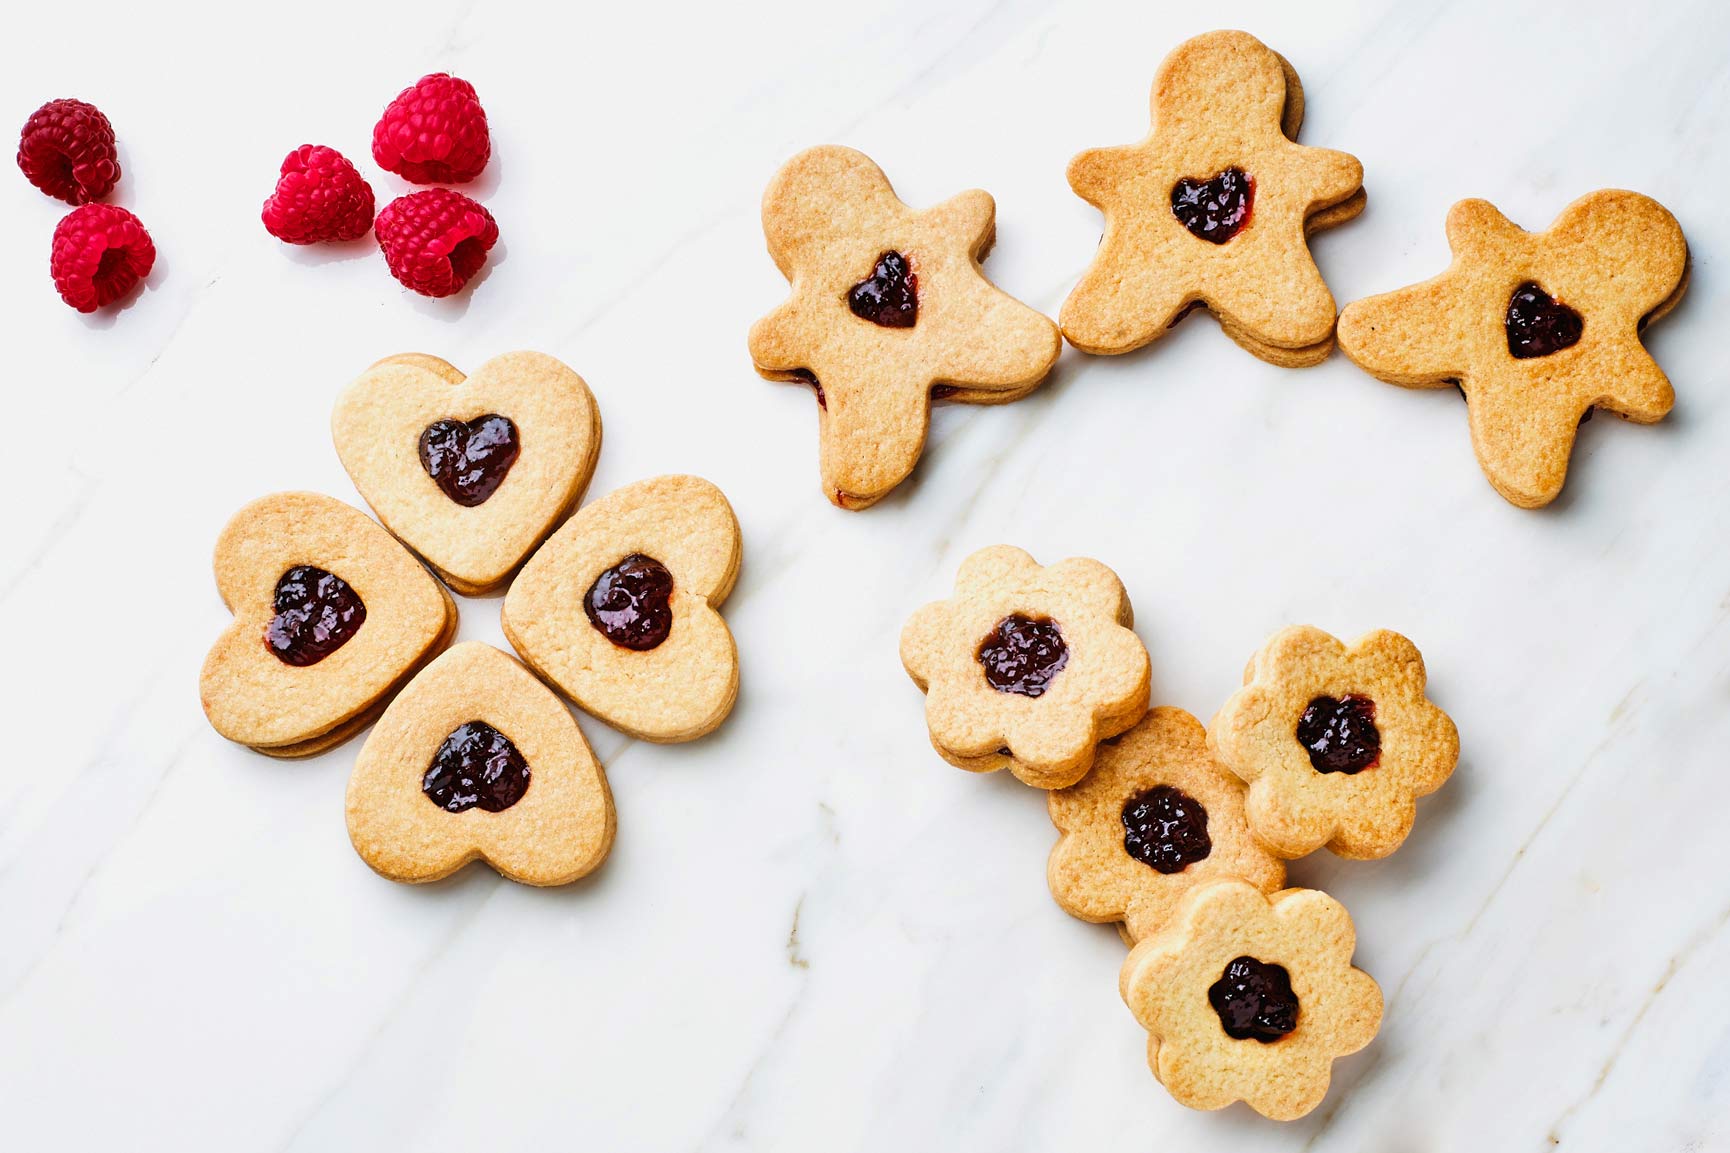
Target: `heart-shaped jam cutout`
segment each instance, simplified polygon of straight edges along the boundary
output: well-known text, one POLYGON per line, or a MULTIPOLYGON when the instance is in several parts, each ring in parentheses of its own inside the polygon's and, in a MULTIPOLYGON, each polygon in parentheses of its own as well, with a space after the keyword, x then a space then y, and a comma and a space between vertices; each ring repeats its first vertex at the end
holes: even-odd
POLYGON ((366 619, 366 608, 359 595, 341 578, 316 566, 300 565, 286 570, 275 585, 274 606, 276 613, 264 632, 267 648, 286 665, 302 667, 313 665, 343 646, 357 632, 366 619))
POLYGON ((1234 165, 1205 180, 1182 178, 1172 187, 1171 204, 1174 215, 1194 236, 1214 244, 1223 244, 1238 234, 1250 221, 1254 196, 1254 180, 1245 172, 1234 165))
POLYGON ((527 761, 512 741, 492 726, 481 721, 469 721, 457 727, 442 743, 422 780, 423 795, 449 813, 460 813, 476 806, 491 814, 506 810, 519 801, 529 788, 531 773, 527 761))
POLYGON ((1174 786, 1159 785, 1129 798, 1122 809, 1121 818, 1125 827, 1124 848, 1130 856, 1166 875, 1180 872, 1190 864, 1208 858, 1212 847, 1205 808, 1191 796, 1174 786))
POLYGON ((1308 753, 1312 766, 1317 772, 1354 774, 1378 764, 1381 747, 1379 731, 1374 722, 1376 711, 1374 702, 1370 698, 1349 694, 1340 698, 1325 695, 1313 699, 1306 708, 1296 727, 1296 737, 1308 753))
POLYGON ((906 255, 895 251, 881 253, 871 277, 853 285, 848 294, 849 306, 854 315, 883 327, 908 328, 915 324, 917 317, 917 278, 906 255))
POLYGON ((1281 965, 1263 962, 1250 956, 1239 956, 1229 963, 1219 980, 1209 988, 1208 997, 1227 1035, 1239 1040, 1252 1038, 1264 1044, 1276 1042, 1296 1029, 1299 1012, 1299 1002, 1292 988, 1288 971, 1281 965))
POLYGON ((976 654, 977 661, 983 668, 987 680, 996 691, 1038 698, 1046 692, 1051 682, 1066 665, 1069 653, 1057 622, 1049 619, 1034 619, 1021 614, 1014 614, 1003 619, 981 644, 976 654))
POLYGON ((656 559, 640 554, 631 554, 598 576, 585 597, 585 610, 591 624, 616 646, 635 651, 651 650, 661 644, 670 633, 674 617, 669 606, 674 580, 669 570, 656 559))
POLYGON ((424 469, 452 501, 464 507, 475 507, 489 499, 501 485, 521 450, 516 426, 510 419, 498 414, 487 414, 466 422, 444 418, 426 427, 419 439, 419 457, 424 469))
POLYGON ((1547 293, 1536 282, 1526 281, 1519 285, 1511 296, 1505 319, 1505 327, 1510 355, 1518 359, 1530 359, 1549 355, 1572 346, 1580 340, 1583 330, 1583 319, 1580 313, 1547 293))

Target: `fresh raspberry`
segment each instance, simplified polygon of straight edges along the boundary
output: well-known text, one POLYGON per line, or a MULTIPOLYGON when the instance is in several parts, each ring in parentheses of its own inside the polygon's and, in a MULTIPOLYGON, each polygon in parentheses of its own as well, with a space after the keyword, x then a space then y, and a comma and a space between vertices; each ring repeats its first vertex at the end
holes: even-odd
POLYGON ((72 98, 49 101, 31 115, 22 128, 16 162, 32 184, 49 195, 76 206, 102 199, 111 191, 121 175, 112 125, 102 112, 90 104, 72 98))
POLYGON ((373 192, 351 162, 332 148, 305 144, 285 157, 273 195, 263 203, 262 219, 268 233, 290 244, 309 244, 327 241, 353 241, 365 235, 372 227, 375 203, 373 192))
POLYGON ((481 267, 500 234, 493 217, 481 204, 448 189, 432 189, 399 197, 378 213, 374 232, 394 277, 405 286, 426 296, 443 297, 456 293, 481 267))
POLYGON ((372 149, 377 164, 413 183, 464 183, 477 177, 488 162, 491 147, 486 115, 471 84, 442 72, 423 77, 389 104, 374 129, 372 149))
POLYGON ((66 302, 80 312, 90 313, 126 295, 151 271, 156 255, 153 242, 136 216, 121 207, 103 204, 87 204, 74 209, 56 227, 52 241, 51 270, 57 290, 66 302))

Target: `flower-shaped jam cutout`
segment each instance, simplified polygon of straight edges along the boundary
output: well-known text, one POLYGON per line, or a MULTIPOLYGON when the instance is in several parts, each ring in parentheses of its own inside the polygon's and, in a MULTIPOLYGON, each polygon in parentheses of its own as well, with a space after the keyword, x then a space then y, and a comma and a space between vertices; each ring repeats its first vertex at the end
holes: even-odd
POLYGON ((1687 243, 1675 218, 1657 202, 1633 192, 1601 189, 1572 202, 1543 233, 1525 233, 1484 200, 1462 200, 1450 210, 1445 227, 1454 262, 1434 279, 1349 304, 1339 318, 1339 342, 1346 355, 1378 379, 1414 389, 1458 385, 1467 400, 1473 446, 1485 475, 1500 494, 1519 507, 1539 507, 1552 501, 1563 487, 1578 425, 1597 407, 1638 423, 1654 423, 1671 411, 1673 386, 1640 341, 1644 325, 1672 309, 1686 290, 1689 263, 1687 243))
POLYGON ((1074 916, 1096 923, 1121 921, 1130 940, 1139 940, 1168 922, 1183 896, 1197 885, 1224 877, 1237 877, 1270 894, 1285 884, 1285 865, 1251 836, 1245 816, 1245 785, 1211 756, 1202 723, 1180 708, 1156 707, 1133 729, 1100 747, 1091 771, 1078 784, 1048 793, 1048 813, 1061 834, 1048 860, 1048 883, 1059 905, 1074 916))
POLYGON ((952 598, 924 606, 909 619, 901 636, 901 657, 910 676, 927 694, 926 715, 933 747, 950 763, 978 773, 1008 767, 1020 780, 1039 788, 1063 788, 1081 779, 1093 763, 1096 744, 1133 726, 1147 712, 1150 666, 1146 650, 1131 629, 1132 609, 1118 576, 1097 561, 1075 557, 1044 568, 1018 547, 994 546, 972 554, 962 565, 952 598))
POLYGON ((1215 880, 1191 889, 1170 923, 1136 945, 1120 970, 1120 991, 1127 1006, 1150 1035, 1148 1053, 1150 1069, 1178 1102, 1194 1109, 1217 1109, 1241 1099, 1266 1117, 1285 1121, 1305 1115, 1327 1095, 1333 1060, 1362 1049, 1376 1036, 1384 1003, 1377 982, 1351 964, 1356 932, 1345 908, 1320 890, 1288 889, 1269 896, 1244 881, 1215 880))
POLYGON ((1208 743, 1220 762, 1249 784, 1247 814, 1253 834, 1277 854, 1294 859, 1324 846, 1344 858, 1375 859, 1391 854, 1405 839, 1415 819, 1415 799, 1436 791, 1453 772, 1459 753, 1458 732, 1450 718, 1426 698, 1426 672, 1421 654, 1407 638, 1383 629, 1365 635, 1349 646, 1317 628, 1297 625, 1275 634, 1250 663, 1243 687, 1226 702, 1209 726, 1208 743))

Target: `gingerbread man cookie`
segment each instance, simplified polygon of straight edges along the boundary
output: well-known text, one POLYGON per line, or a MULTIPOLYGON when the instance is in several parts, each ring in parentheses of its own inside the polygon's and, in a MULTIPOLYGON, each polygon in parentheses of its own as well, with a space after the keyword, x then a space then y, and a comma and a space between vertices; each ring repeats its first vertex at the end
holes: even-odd
POLYGON ((1006 768, 1028 785, 1049 789, 1071 786, 1089 771, 1099 741, 1130 729, 1147 711, 1151 668, 1147 651, 1130 627, 1134 619, 1127 594, 1115 573, 1097 561, 1077 557, 1043 568, 1022 549, 1001 545, 977 551, 962 564, 951 599, 925 605, 908 620, 900 640, 901 659, 910 676, 927 695, 926 714, 933 748, 953 765, 980 773, 1006 768))
POLYGON ((1224 704, 1209 727, 1209 746, 1222 763, 1249 784, 1247 812, 1253 833, 1278 855, 1295 859, 1323 846, 1347 858, 1374 859, 1387 856, 1402 844, 1414 823, 1416 798, 1435 792, 1452 774, 1460 751, 1457 730, 1450 718, 1426 698, 1426 667, 1416 647, 1403 636, 1385 629, 1368 633, 1349 646, 1310 626, 1293 626, 1274 635, 1247 667, 1243 687, 1224 704))
POLYGON ((931 209, 916 211, 899 200, 882 171, 866 155, 840 146, 822 146, 798 154, 780 170, 765 193, 762 216, 770 254, 792 285, 789 299, 753 326, 748 343, 757 371, 768 379, 804 382, 817 388, 821 471, 826 496, 841 508, 860 509, 875 503, 911 473, 923 449, 933 395, 970 403, 1003 403, 1024 397, 1045 378, 1062 346, 1055 324, 1009 296, 985 279, 980 265, 994 239, 994 200, 984 191, 967 191, 931 209))
POLYGON ((200 698, 212 726, 226 738, 278 757, 310 756, 340 743, 370 722, 391 694, 452 639, 457 612, 449 595, 396 540, 360 511, 324 495, 289 491, 256 500, 236 513, 219 536, 214 563, 218 591, 235 618, 208 653, 200 677, 200 698))
POLYGON ((1222 877, 1240 878, 1271 894, 1285 882, 1285 863, 1254 840, 1246 820, 1243 783, 1210 755, 1202 723, 1182 709, 1161 706, 1153 709, 1137 726, 1101 745, 1091 771, 1075 785, 1048 793, 1048 812, 1061 835, 1048 860, 1048 881, 1057 903, 1073 916, 1096 923, 1122 922, 1132 945, 1167 922, 1184 894, 1199 884, 1222 877))
POLYGON ((606 777, 565 705, 515 660, 487 644, 468 642, 455 646, 427 665, 386 709, 359 754, 346 791, 348 833, 357 852, 376 872, 395 881, 424 882, 442 878, 480 858, 508 878, 535 886, 562 885, 593 871, 607 855, 615 832, 615 815, 606 777))
POLYGON ((1149 1034, 1148 1059, 1151 1070, 1180 1104, 1212 1111, 1241 1099, 1262 1115, 1278 1120, 1296 1119, 1311 1111, 1327 1094, 1333 1060, 1364 1048, 1378 1032, 1384 1001, 1375 980, 1351 965, 1356 933, 1346 909, 1325 892, 1292 888, 1269 896, 1242 880, 1218 880, 1192 888, 1169 925, 1136 945, 1121 968, 1120 991, 1129 1009, 1149 1034))
POLYGON ((505 598, 501 618, 505 634, 524 661, 592 715, 640 739, 658 742, 689 741, 715 730, 731 711, 738 692, 738 661, 732 634, 717 610, 734 585, 742 553, 739 525, 725 496, 711 482, 692 476, 664 476, 628 485, 581 509, 552 535, 523 568, 505 598))
POLYGON ((499 585, 583 495, 601 445, 601 424, 595 400, 581 377, 553 357, 534 352, 513 352, 493 358, 468 377, 440 358, 417 354, 390 357, 371 366, 340 397, 331 419, 338 454, 361 494, 388 528, 434 567, 455 591, 473 595, 499 585))
POLYGON ((1675 307, 1686 288, 1689 265, 1687 244, 1675 218, 1657 202, 1633 192, 1604 189, 1570 203, 1544 233, 1525 233, 1484 200, 1464 200, 1450 209, 1445 226, 1454 261, 1445 273, 1423 283, 1351 303, 1339 318, 1339 340, 1346 355, 1379 379, 1407 387, 1428 388, 1457 384, 1467 400, 1473 446, 1487 479, 1508 501, 1528 509, 1552 502, 1563 486, 1578 426, 1595 407, 1639 423, 1654 423, 1670 411, 1674 398, 1671 384, 1640 341, 1644 325, 1675 307))
POLYGON ((1105 214, 1105 231, 1092 263, 1061 309, 1060 323, 1066 339, 1086 353, 1126 353, 1158 339, 1191 308, 1204 305, 1216 315, 1225 333, 1252 354, 1277 365, 1302 366, 1325 360, 1333 345, 1335 303, 1308 250, 1308 234, 1349 220, 1363 210, 1362 165, 1349 154, 1295 144, 1304 106, 1301 86, 1286 60, 1246 33, 1220 30, 1180 44, 1159 67, 1152 94, 1152 132, 1139 144, 1086 151, 1073 158, 1067 176, 1074 191, 1105 214))

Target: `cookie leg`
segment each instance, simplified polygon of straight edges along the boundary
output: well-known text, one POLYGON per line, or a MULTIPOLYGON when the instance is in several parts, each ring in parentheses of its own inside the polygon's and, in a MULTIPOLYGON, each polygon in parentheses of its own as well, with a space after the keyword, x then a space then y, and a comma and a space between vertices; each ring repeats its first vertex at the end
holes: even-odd
POLYGON ((912 472, 922 452, 929 421, 930 398, 926 386, 903 382, 865 387, 828 387, 825 407, 820 410, 820 467, 826 497, 839 507, 858 511, 877 502, 912 472))

